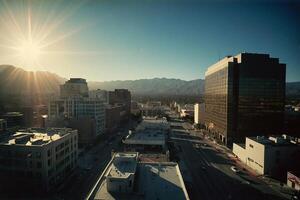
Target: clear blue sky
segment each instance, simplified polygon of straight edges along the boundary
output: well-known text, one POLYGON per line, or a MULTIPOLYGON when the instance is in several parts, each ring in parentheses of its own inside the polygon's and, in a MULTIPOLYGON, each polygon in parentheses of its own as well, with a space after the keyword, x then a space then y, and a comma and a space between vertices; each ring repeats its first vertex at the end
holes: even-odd
MULTIPOLYGON (((31 66, 24 66, 24 68, 51 71, 67 78, 72 77, 83 77, 91 81, 121 80, 160 77, 175 78, 190 80, 204 77, 206 68, 226 55, 233 55, 243 52, 269 53, 273 57, 279 57, 280 61, 287 64, 287 81, 300 81, 300 7, 299 1, 245 1, 154 1, 99 0, 97 1, 41 1, 33 1, 30 5, 33 28, 43 24, 55 24, 61 19, 65 19, 56 26, 45 41, 67 35, 41 50, 49 52, 39 56, 39 65, 35 67, 31 66)), ((26 3, 19 5, 20 0, 7 4, 11 10, 16 12, 26 8, 26 3)), ((14 60, 0 56, 0 62, 21 65, 14 60)), ((19 14, 16 18, 21 27, 26 27, 26 21, 19 14)), ((0 16, 7 16, 7 7, 0 9, 0 16)), ((1 48, 1 37, 0 38, 0 53, 7 53, 5 48, 1 48)), ((3 34, 10 34, 3 28, 6 32, 1 34, 3 40, 3 34)))

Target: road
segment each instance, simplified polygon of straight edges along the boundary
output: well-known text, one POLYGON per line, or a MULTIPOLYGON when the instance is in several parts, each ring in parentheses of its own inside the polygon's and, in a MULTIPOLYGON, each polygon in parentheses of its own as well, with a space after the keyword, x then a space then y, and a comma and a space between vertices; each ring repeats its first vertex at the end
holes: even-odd
POLYGON ((126 126, 123 131, 120 131, 120 135, 114 134, 106 140, 92 147, 88 152, 84 152, 82 156, 79 157, 78 162, 78 167, 76 171, 76 175, 70 180, 66 183, 66 187, 62 188, 55 196, 56 199, 76 200, 80 200, 85 198, 96 182, 98 178, 101 174, 111 158, 111 150, 118 151, 124 150, 121 142, 122 137, 127 135, 128 133, 129 126, 126 126))
POLYGON ((186 183, 188 189, 189 195, 191 199, 211 200, 242 199, 268 199, 273 200, 280 199, 284 199, 281 194, 271 188, 265 183, 258 178, 241 169, 241 172, 236 173, 231 170, 231 167, 235 165, 234 160, 229 159, 227 152, 217 145, 215 145, 210 141, 192 131, 186 123, 173 118, 171 123, 172 131, 171 138, 174 142, 179 152, 178 155, 180 159, 180 166, 184 169, 183 177, 186 183))

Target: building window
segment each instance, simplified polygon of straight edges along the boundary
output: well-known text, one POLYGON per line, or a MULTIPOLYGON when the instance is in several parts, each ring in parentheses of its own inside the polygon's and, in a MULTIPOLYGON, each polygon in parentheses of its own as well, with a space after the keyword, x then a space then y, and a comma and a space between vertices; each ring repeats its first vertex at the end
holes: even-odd
POLYGON ((248 145, 252 148, 253 148, 255 147, 251 144, 248 145))
POLYGON ((42 166, 41 162, 37 162, 37 168, 41 168, 42 166))
POLYGON ((41 158, 41 152, 36 152, 36 158, 41 158))

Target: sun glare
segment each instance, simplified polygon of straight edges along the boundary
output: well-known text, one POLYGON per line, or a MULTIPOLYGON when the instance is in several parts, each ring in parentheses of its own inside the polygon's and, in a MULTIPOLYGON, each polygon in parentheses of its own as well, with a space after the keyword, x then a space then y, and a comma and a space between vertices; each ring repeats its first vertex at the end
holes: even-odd
POLYGON ((27 40, 29 41, 23 41, 23 42, 19 48, 18 47, 19 52, 19 56, 21 57, 24 62, 33 64, 37 62, 40 54, 41 53, 41 49, 37 43, 31 40, 27 40))
POLYGON ((63 13, 53 10, 55 7, 49 7, 49 12, 41 9, 45 5, 45 1, 37 1, 34 3, 30 0, 25 0, 21 7, 13 1, 0 1, 0 50, 3 48, 9 51, 0 55, 1 62, 15 64, 26 69, 35 71, 36 70, 43 69, 43 65, 45 65, 45 61, 49 59, 47 55, 60 55, 74 53, 74 51, 67 51, 61 43, 66 39, 82 30, 83 26, 79 26, 74 29, 70 29, 63 32, 59 31, 67 19, 80 8, 84 1, 76 6, 67 5, 63 13))

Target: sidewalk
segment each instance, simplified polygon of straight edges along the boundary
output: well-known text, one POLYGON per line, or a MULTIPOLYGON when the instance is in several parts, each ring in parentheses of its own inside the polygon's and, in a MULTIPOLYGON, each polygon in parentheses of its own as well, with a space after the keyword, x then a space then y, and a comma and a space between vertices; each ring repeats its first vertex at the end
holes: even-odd
POLYGON ((255 178, 255 180, 262 184, 269 186, 271 190, 272 189, 277 192, 283 197, 290 200, 293 195, 293 190, 290 189, 286 184, 274 179, 266 177, 257 173, 256 171, 252 169, 235 156, 230 149, 213 141, 212 141, 206 137, 205 136, 204 138, 202 133, 202 137, 208 144, 217 149, 217 151, 221 152, 226 155, 226 157, 234 162, 237 167, 249 175, 249 177, 255 178))

